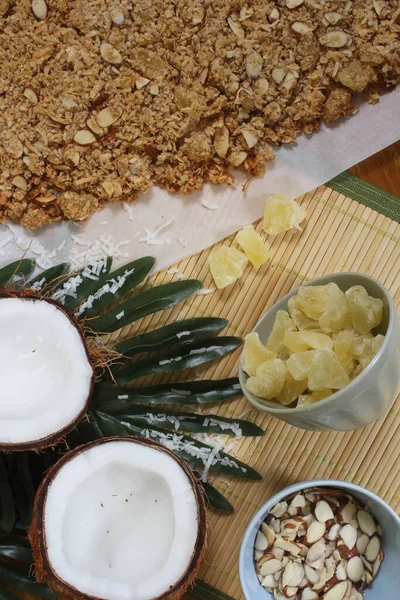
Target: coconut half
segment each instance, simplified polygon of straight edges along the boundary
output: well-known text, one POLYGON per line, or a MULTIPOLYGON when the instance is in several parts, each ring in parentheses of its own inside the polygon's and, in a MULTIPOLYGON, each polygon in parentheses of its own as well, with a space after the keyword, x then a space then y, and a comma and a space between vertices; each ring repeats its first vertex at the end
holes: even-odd
POLYGON ((84 414, 91 395, 93 384, 93 371, 82 334, 79 327, 61 306, 50 300, 32 297, 0 296, 0 391, 1 395, 0 410, 0 450, 36 450, 56 443, 77 424, 84 414))
POLYGON ((114 437, 95 441, 77 448, 63 456, 48 472, 36 495, 33 520, 30 531, 37 579, 48 584, 61 598, 92 598, 108 600, 175 600, 181 597, 197 573, 204 553, 206 537, 206 521, 204 500, 194 476, 186 464, 167 449, 156 442, 128 437, 114 437))

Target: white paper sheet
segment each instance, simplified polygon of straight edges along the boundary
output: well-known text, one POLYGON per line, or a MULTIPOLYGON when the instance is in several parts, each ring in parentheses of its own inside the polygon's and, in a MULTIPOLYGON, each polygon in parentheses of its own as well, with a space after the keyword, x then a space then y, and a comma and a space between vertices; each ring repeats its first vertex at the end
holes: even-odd
POLYGON ((252 180, 246 193, 242 192, 243 177, 240 173, 234 186, 206 186, 202 192, 187 196, 172 195, 155 187, 130 207, 129 212, 121 205, 113 205, 91 216, 87 222, 79 224, 56 223, 38 232, 27 232, 15 224, 0 225, 0 264, 20 258, 24 248, 31 244, 26 256, 41 257, 39 261, 44 267, 72 258, 74 267, 87 263, 88 257, 99 258, 109 251, 114 253, 114 267, 135 258, 150 254, 157 257, 156 269, 159 270, 203 249, 259 218, 263 213, 266 198, 270 195, 280 193, 295 197, 315 188, 355 164, 400 139, 400 88, 381 97, 379 105, 362 104, 360 111, 354 116, 333 126, 323 126, 319 133, 309 137, 300 136, 296 145, 277 148, 275 162, 268 165, 265 178, 252 180), (157 235, 162 244, 150 245, 140 240, 147 236, 145 228, 151 233, 170 220, 174 220, 157 235), (203 203, 217 206, 216 210, 207 209, 203 203), (50 251, 50 256, 41 250, 50 251))

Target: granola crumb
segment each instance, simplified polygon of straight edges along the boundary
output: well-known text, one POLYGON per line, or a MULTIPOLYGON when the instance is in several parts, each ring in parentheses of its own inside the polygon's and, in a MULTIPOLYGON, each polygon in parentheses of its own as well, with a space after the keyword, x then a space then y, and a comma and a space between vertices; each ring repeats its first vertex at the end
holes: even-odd
POLYGON ((249 178, 263 175, 276 145, 293 143, 299 134, 319 132, 321 120, 331 122, 356 112, 355 95, 361 91, 369 103, 376 103, 381 92, 398 84, 400 72, 399 14, 397 0, 304 1, 289 9, 286 0, 151 0, 106 0, 65 2, 61 0, 41 0, 33 6, 30 0, 15 2, 0 0, 0 205, 0 222, 13 218, 30 230, 63 219, 83 220, 110 202, 131 202, 155 185, 174 192, 189 193, 200 190, 206 182, 229 185, 234 182, 233 167, 243 170, 249 178))

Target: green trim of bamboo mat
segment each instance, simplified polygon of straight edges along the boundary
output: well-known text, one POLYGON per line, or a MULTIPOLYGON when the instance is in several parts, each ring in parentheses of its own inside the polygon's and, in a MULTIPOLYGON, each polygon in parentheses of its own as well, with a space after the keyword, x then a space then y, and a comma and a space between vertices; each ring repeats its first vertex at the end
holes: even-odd
POLYGON ((206 583, 202 581, 198 580, 192 588, 188 589, 186 594, 192 598, 196 600, 233 600, 231 597, 206 583))
POLYGON ((346 171, 328 181, 325 185, 346 196, 363 204, 395 221, 400 222, 400 199, 394 195, 383 190, 378 187, 363 180, 346 171))
MULTIPOLYGON (((328 187, 378 212, 383 214, 393 220, 400 222, 400 199, 393 195, 357 177, 346 171, 340 174, 325 184, 328 187)), ((186 596, 195 600, 233 600, 232 597, 202 581, 198 580, 193 587, 187 590, 186 596)))

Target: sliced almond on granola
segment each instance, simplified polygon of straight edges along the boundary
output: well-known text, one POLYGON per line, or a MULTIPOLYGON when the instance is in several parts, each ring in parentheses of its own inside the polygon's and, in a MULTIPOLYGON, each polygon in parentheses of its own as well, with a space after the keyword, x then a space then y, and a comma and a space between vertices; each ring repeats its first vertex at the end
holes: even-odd
POLYGON ((305 0, 286 0, 286 4, 287 8, 292 9, 296 8, 302 5, 304 1, 305 0))
POLYGON ((345 32, 339 30, 337 31, 330 31, 320 37, 320 43, 324 46, 331 48, 341 48, 345 46, 349 42, 350 38, 345 32))
POLYGON ((31 3, 32 11, 34 15, 38 20, 42 20, 46 18, 47 16, 47 5, 45 1, 46 0, 32 0, 31 3))
POLYGON ((291 29, 297 34, 302 35, 306 35, 312 32, 313 31, 313 27, 312 27, 306 23, 298 21, 297 22, 293 22, 291 25, 291 29))
POLYGON ((25 87, 23 94, 28 100, 34 104, 37 104, 38 102, 38 97, 36 91, 29 87, 27 87, 26 89, 25 87))
POLYGON ((263 63, 264 62, 262 57, 257 51, 253 51, 245 58, 245 64, 246 72, 249 77, 253 79, 257 78, 260 74, 262 69, 263 63))
POLYGON ((319 522, 324 523, 333 519, 334 519, 334 515, 331 506, 324 500, 319 500, 315 506, 314 513, 319 522))
POLYGON ((367 512, 363 510, 359 510, 357 514, 357 519, 360 529, 366 534, 371 537, 376 531, 376 526, 374 520, 371 515, 367 512))
MULTIPOLYGON (((216 128, 214 138, 214 146, 215 150, 220 157, 225 157, 228 151, 230 138, 229 131, 227 127, 225 125, 216 128)), ((271 513, 278 517, 279 516, 271 511, 271 513)), ((280 516, 285 512, 284 511, 278 515, 280 516)))
POLYGON ((350 580, 354 583, 359 582, 362 578, 364 574, 364 567, 363 562, 360 557, 356 556, 351 558, 348 562, 347 567, 347 575, 350 580))
POLYGON ((100 137, 104 135, 105 131, 104 129, 100 127, 97 121, 94 117, 95 116, 91 116, 86 122, 86 124, 90 130, 98 136, 100 136, 100 137))
POLYGON ((259 140, 258 138, 252 130, 248 128, 243 128, 242 130, 241 128, 241 133, 243 136, 249 149, 252 148, 258 144, 259 140))
POLYGON ((280 12, 276 7, 272 9, 270 15, 269 13, 268 19, 270 23, 273 23, 279 20, 281 15, 280 16, 280 12))
POLYGON ((122 63, 122 57, 119 51, 113 46, 107 42, 103 42, 100 47, 100 53, 104 61, 110 64, 114 65, 118 65, 122 63))
POLYGON ((344 17, 339 13, 334 11, 332 12, 328 12, 324 14, 324 16, 327 22, 331 25, 335 25, 344 17))
POLYGON ((370 539, 365 551, 365 556, 367 560, 371 563, 375 563, 374 562, 377 558, 380 552, 381 546, 379 538, 375 535, 370 539))
POLYGON ((34 198, 34 201, 40 204, 46 205, 55 201, 56 201, 57 197, 53 194, 44 194, 34 198))
POLYGON ((99 112, 96 117, 96 121, 101 128, 106 128, 114 123, 119 120, 122 114, 122 109, 118 108, 106 107, 99 112))
POLYGON ((82 146, 85 146, 93 144, 96 140, 96 138, 92 132, 88 129, 83 129, 78 131, 77 131, 73 138, 76 143, 82 146))
POLYGON ((282 67, 276 67, 272 70, 271 74, 274 81, 279 85, 284 79, 286 74, 286 70, 282 67))
POLYGON ((23 191, 27 191, 27 183, 24 177, 20 175, 16 175, 11 181, 11 182, 14 186, 23 191))
POLYGON ((353 549, 356 544, 357 540, 357 529, 350 524, 347 524, 341 528, 340 532, 340 536, 343 541, 349 550, 353 549))
POLYGON ((110 15, 111 19, 114 24, 119 26, 123 25, 125 20, 124 18, 124 14, 121 8, 117 7, 115 8, 114 8, 110 11, 110 15))
POLYGON ((143 88, 150 83, 150 81, 147 77, 138 76, 135 82, 135 88, 139 90, 143 88))

